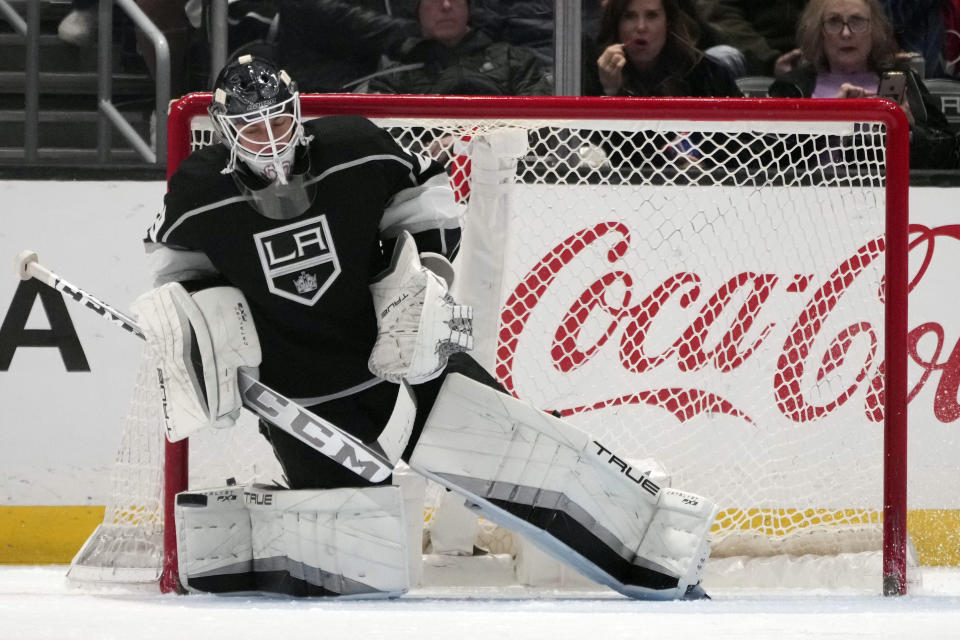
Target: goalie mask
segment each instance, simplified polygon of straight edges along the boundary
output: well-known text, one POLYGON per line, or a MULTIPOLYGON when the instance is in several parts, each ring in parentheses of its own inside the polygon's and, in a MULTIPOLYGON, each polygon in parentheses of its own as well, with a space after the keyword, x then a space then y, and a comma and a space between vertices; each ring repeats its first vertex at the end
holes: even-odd
POLYGON ((214 96, 209 111, 215 129, 231 154, 224 172, 233 174, 242 190, 249 196, 254 207, 267 217, 284 219, 296 216, 306 210, 312 198, 305 186, 308 177, 301 171, 298 176, 296 164, 306 162, 305 154, 297 154, 298 147, 307 145, 301 120, 299 94, 294 81, 282 70, 266 59, 245 54, 222 68, 214 85, 214 96), (239 159, 245 167, 236 166, 239 159))

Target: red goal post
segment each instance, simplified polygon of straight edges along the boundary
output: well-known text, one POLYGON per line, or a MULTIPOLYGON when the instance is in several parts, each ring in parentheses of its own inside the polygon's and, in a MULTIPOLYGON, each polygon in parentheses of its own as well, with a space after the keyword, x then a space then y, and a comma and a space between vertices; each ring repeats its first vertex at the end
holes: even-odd
MULTIPOLYGON (((306 118, 336 114, 358 114, 377 120, 423 120, 423 129, 444 128, 447 121, 461 122, 452 142, 467 146, 473 133, 507 122, 509 127, 528 125, 531 131, 551 126, 556 132, 588 122, 596 129, 603 129, 606 121, 617 134, 597 141, 586 135, 577 136, 571 156, 580 163, 576 169, 548 167, 544 183, 557 184, 570 176, 584 184, 610 187, 614 193, 627 193, 646 184, 660 185, 679 176, 675 186, 665 190, 673 194, 686 186, 726 184, 713 178, 713 169, 738 156, 728 150, 728 142, 755 130, 767 131, 744 144, 740 152, 749 152, 764 136, 777 138, 786 152, 770 151, 770 163, 796 162, 805 166, 824 157, 837 173, 846 172, 850 157, 855 165, 869 155, 872 168, 866 177, 845 177, 851 184, 866 180, 871 194, 864 201, 877 200, 882 207, 879 246, 873 246, 873 253, 884 257, 878 297, 885 299, 882 311, 882 356, 878 370, 865 377, 874 381, 873 402, 882 404, 882 460, 875 461, 882 470, 882 517, 883 593, 894 594, 906 592, 906 460, 906 387, 907 355, 906 350, 908 271, 907 264, 908 181, 909 177, 908 124, 901 110, 891 102, 876 100, 678 99, 631 99, 552 97, 446 97, 355 95, 302 95, 302 112, 306 118), (837 151, 814 145, 814 152, 796 160, 796 149, 787 149, 783 131, 795 124, 801 132, 812 122, 825 140, 839 140, 837 151), (878 146, 866 151, 850 151, 843 136, 831 133, 830 125, 846 126, 859 122, 883 139, 878 146), (637 153, 669 155, 670 175, 665 175, 656 165, 625 175, 610 163, 633 163, 637 153), (641 123, 654 132, 638 143, 637 133, 624 123, 641 123), (724 158, 704 169, 706 153, 719 154, 724 158), (644 152, 647 139, 657 141, 644 152), (714 127, 722 133, 712 138, 714 127)), ((555 325, 553 366, 543 365, 544 373, 536 375, 553 379, 558 369, 573 374, 598 346, 615 334, 639 333, 652 322, 646 314, 646 326, 635 317, 605 331, 583 327, 598 307, 611 314, 610 295, 628 299, 633 276, 625 271, 577 285, 583 292, 577 305, 569 295, 566 300, 568 312, 560 326, 555 325), (592 342, 594 347, 583 349, 581 342, 592 342), (601 336, 583 337, 592 330, 601 336), (572 349, 561 353, 565 344, 572 349)), ((516 301, 536 291, 543 293, 556 274, 545 275, 533 268, 525 273, 526 280, 512 290, 511 300, 497 302, 496 341, 485 363, 496 371, 502 382, 518 369, 517 359, 525 357, 510 330, 518 315, 528 316, 534 312, 516 301)), ((191 94, 172 104, 168 127, 168 177, 191 151, 195 119, 205 117, 210 94, 191 94)), ((166 445, 164 479, 163 520, 173 522, 173 495, 187 488, 187 442, 166 445)), ((571 235, 554 247, 540 269, 556 265, 612 229, 584 224, 580 235, 571 235)), ((825 354, 840 353, 836 363, 828 363, 826 354, 818 375, 826 378, 842 367, 841 361, 863 327, 854 322, 829 347, 825 354)), ((161 589, 176 590, 176 538, 172 527, 164 527, 165 557, 161 589)), ((760 305, 769 291, 763 290, 760 276, 740 264, 741 280, 757 277, 753 285, 761 298, 746 298, 747 320, 735 342, 742 340, 760 311, 749 306, 760 305)), ((469 163, 462 161, 467 154, 449 153, 455 187, 465 201, 470 187, 469 163)), ((676 411, 677 398, 638 399, 633 393, 629 411, 643 403, 655 405, 658 411, 676 411)), ((565 409, 572 419, 590 410, 617 411, 617 401, 565 409)), ((764 170, 747 177, 747 190, 762 189, 771 172, 764 170)), ((849 271, 834 271, 832 286, 843 287, 856 276, 849 271)), ((718 394, 699 410, 712 415, 725 412, 717 403, 718 394)), ((822 192, 811 200, 827 209, 841 207, 822 192)), ((807 343, 788 350, 786 341, 781 358, 793 358, 811 346, 807 343)), ((769 202, 771 215, 777 208, 790 206, 782 195, 769 202)), ((606 433, 604 442, 619 450, 627 449, 626 443, 611 439, 606 433)), ((730 280, 725 295, 729 300, 742 282, 730 280)), ((825 300, 809 304, 802 312, 815 315, 825 300)), ((839 511, 814 510, 814 518, 834 517, 839 511)), ((686 221, 709 230, 717 220, 686 221)), ((798 230, 815 237, 821 230, 813 224, 798 230)), ((691 349, 686 343, 672 353, 678 360, 691 349)), ((526 395, 515 380, 507 380, 510 390, 526 395)), ((678 206, 702 210, 703 202, 693 201, 678 206)), ((714 310, 705 312, 711 318, 724 312, 720 302, 714 310)), ((664 234, 666 244, 679 233, 673 228, 664 234)), ((657 445, 637 454, 658 456, 657 445)), ((669 293, 663 293, 654 306, 669 303, 669 293)), ((778 173, 772 184, 783 187, 785 178, 778 173)), ((710 494, 698 487, 679 484, 683 488, 710 494)), ((702 343, 708 330, 704 329, 695 338, 702 343)), ((659 210, 660 194, 649 205, 659 210)), ((792 510, 787 517, 797 517, 803 509, 792 510)), ((699 365, 695 362, 683 371, 688 374, 699 365)), ((802 180, 808 183, 818 172, 812 172, 802 180)), ((853 257, 853 270, 859 269, 858 257, 853 257)), ((530 176, 544 175, 544 170, 533 170, 530 176)), ((762 518, 770 519, 770 511, 761 511, 762 518)), ((640 357, 635 353, 621 356, 627 359, 640 357)), ((700 248, 707 254, 715 249, 705 246, 700 248)), ((590 196, 605 199, 622 196, 590 196)), ((739 166, 734 171, 751 173, 739 166)), ((537 143, 530 142, 535 156, 537 143)), ((835 448, 822 454, 831 457, 835 448)), ((742 481, 748 483, 752 479, 744 475, 742 481)), ((777 375, 785 375, 782 365, 777 375)), ((623 419, 631 424, 635 417, 623 419)), ((629 394, 620 393, 620 401, 629 394)), ((687 275, 696 276, 692 268, 687 275)))

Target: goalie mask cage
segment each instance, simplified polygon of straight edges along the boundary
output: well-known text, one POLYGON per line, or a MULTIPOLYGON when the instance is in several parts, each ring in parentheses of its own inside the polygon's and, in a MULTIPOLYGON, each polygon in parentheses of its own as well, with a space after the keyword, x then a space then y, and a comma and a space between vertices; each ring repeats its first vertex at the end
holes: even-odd
MULTIPOLYGON (((629 460, 651 456, 663 462, 677 487, 713 498, 722 508, 711 534, 712 558, 790 558, 818 555, 833 557, 870 553, 883 558, 875 583, 886 595, 906 592, 906 384, 908 124, 891 102, 875 100, 525 98, 303 95, 303 115, 363 114, 391 131, 403 146, 446 162, 457 197, 467 205, 455 296, 475 308, 476 356, 510 392, 544 410, 557 411, 623 459, 623 473, 637 474, 629 460)), ((177 590, 176 537, 171 525, 175 492, 280 476, 270 450, 251 426, 213 432, 208 452, 192 437, 189 466, 186 443, 164 443, 149 383, 134 393, 104 523, 81 550, 70 572, 80 574, 95 566, 98 579, 159 578, 163 591, 177 590)), ((171 105, 167 174, 195 147, 214 142, 206 112, 209 94, 192 94, 171 105)))

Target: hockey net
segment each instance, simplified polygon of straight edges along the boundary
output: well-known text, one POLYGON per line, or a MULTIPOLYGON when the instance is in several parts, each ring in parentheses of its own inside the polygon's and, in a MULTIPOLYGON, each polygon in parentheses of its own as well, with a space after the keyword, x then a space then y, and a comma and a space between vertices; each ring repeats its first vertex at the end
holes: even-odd
MULTIPOLYGON (((305 116, 362 113, 391 131, 405 148, 443 160, 466 213, 455 295, 475 308, 476 356, 511 393, 575 422, 622 459, 624 474, 648 472, 652 457, 671 484, 715 499, 722 509, 714 528, 707 577, 744 587, 779 582, 792 571, 807 571, 803 558, 827 558, 826 568, 814 569, 813 584, 826 587, 839 578, 838 562, 856 557, 846 569, 888 594, 906 589, 905 388, 907 160, 905 122, 888 102, 872 101, 534 99, 304 95, 305 116)), ((164 573, 167 590, 176 587, 175 539, 165 527, 174 491, 239 482, 282 480, 280 469, 253 423, 192 438, 188 466, 185 446, 164 445, 145 362, 126 424, 105 522, 83 548, 70 571, 74 577, 157 580, 164 573)), ((170 118, 168 171, 196 147, 214 142, 204 111, 209 97, 197 93, 174 104, 170 118)), ((481 545, 506 547, 510 537, 483 528, 481 545)), ((428 500, 427 528, 436 503, 428 500)))

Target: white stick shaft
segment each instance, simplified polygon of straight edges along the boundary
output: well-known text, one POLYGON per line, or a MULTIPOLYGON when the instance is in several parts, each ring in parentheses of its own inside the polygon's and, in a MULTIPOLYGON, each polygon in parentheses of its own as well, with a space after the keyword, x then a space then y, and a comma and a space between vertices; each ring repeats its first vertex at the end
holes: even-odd
MULTIPOLYGON (((390 475, 410 434, 412 419, 396 424, 393 418, 373 448, 330 422, 316 415, 250 376, 242 370, 237 371, 244 406, 268 422, 287 432, 331 459, 371 482, 381 482, 390 475), (383 446, 389 440, 402 441, 401 445, 383 446)), ((118 326, 142 339, 144 335, 133 319, 62 278, 38 262, 36 252, 24 251, 17 256, 17 274, 24 280, 34 278, 59 291, 118 326)), ((402 384, 401 393, 405 399, 412 397, 410 389, 402 384)))
POLYGON ((28 276, 34 278, 55 289, 102 316, 112 323, 120 327, 142 339, 146 338, 133 319, 124 314, 85 291, 63 279, 35 260, 25 263, 24 270, 28 276))

